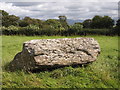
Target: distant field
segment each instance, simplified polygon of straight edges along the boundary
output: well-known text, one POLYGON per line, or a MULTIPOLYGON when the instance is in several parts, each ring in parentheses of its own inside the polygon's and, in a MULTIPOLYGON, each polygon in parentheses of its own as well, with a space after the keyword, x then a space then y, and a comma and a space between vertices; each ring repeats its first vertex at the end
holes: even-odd
MULTIPOLYGON (((3 88, 118 88, 118 62, 118 51, 119 53, 118 44, 118 37, 116 36, 113 37, 109 36, 85 36, 88 37, 92 37, 96 39, 99 43, 101 48, 101 53, 97 61, 91 64, 86 67, 76 67, 78 68, 68 67, 60 68, 52 71, 48 71, 37 73, 28 73, 30 74, 21 71, 11 72, 7 71, 4 69, 7 64, 13 59, 16 54, 22 50, 22 43, 25 41, 35 39, 60 38, 65 38, 67 37, 59 36, 2 36, 2 65, 3 69, 2 74, 3 74, 2 79, 3 88)), ((72 36, 68 38, 72 38, 79 37, 81 36, 72 36)))

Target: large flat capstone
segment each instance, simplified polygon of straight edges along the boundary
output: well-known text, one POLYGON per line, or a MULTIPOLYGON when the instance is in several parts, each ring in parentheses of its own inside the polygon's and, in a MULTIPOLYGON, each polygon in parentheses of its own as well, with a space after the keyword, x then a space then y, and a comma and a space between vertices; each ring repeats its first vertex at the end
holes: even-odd
POLYGON ((18 69, 29 70, 40 70, 52 68, 62 66, 74 65, 81 64, 86 64, 92 62, 96 60, 98 55, 100 52, 100 48, 98 42, 92 38, 64 38, 62 39, 46 39, 34 40, 28 41, 23 43, 23 48, 22 52, 20 52, 15 56, 13 61, 10 64, 10 69, 14 71, 14 70, 18 69))

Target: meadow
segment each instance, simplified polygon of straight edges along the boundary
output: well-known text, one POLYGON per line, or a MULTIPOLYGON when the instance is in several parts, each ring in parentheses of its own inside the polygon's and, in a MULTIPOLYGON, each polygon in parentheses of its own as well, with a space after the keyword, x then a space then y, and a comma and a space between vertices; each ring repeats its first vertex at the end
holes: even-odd
MULTIPOLYGON (((11 72, 5 69, 5 68, 13 59, 16 54, 22 50, 22 46, 23 42, 34 39, 46 39, 51 38, 49 39, 56 38, 66 38, 65 36, 0 36, 0 38, 2 38, 2 80, 2 87, 5 88, 118 88, 119 80, 118 73, 119 61, 118 52, 120 52, 118 48, 118 36, 105 36, 99 35, 101 36, 82 36, 84 37, 92 37, 96 39, 99 43, 101 48, 101 53, 96 61, 86 66, 83 65, 82 67, 78 66, 79 67, 70 67, 72 66, 56 69, 52 71, 46 71, 34 73, 29 73, 21 71, 19 71, 11 72)), ((82 37, 80 36, 69 36, 70 37, 66 37, 69 38, 82 37)))

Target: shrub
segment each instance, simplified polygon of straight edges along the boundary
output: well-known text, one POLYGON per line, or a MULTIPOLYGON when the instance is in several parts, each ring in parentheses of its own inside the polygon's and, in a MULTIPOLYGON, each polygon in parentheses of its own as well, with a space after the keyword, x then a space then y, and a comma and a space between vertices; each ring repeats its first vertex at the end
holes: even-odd
POLYGON ((117 26, 113 28, 113 34, 115 35, 119 35, 120 37, 120 27, 117 26))
POLYGON ((66 31, 64 27, 55 28, 51 25, 42 25, 44 26, 40 28, 39 26, 35 25, 30 25, 26 27, 20 27, 14 26, 12 25, 8 27, 3 27, 5 26, 0 27, 1 30, 4 35, 25 35, 29 36, 34 35, 49 35, 47 36, 56 35, 119 35, 119 27, 115 27, 111 29, 95 29, 83 28, 83 26, 79 24, 73 24, 75 25, 71 25, 69 29, 67 30, 66 31))
POLYGON ((72 33, 72 35, 76 35, 82 30, 83 26, 79 24, 74 24, 73 26, 72 24, 68 30, 68 32, 71 36, 72 33))
POLYGON ((41 35, 49 35, 47 36, 56 35, 57 34, 57 30, 53 29, 55 28, 50 25, 44 25, 41 32, 41 35))
POLYGON ((0 30, 3 32, 5 29, 6 31, 6 27, 4 26, 0 26, 0 30))
POLYGON ((39 33, 36 33, 40 31, 40 28, 38 26, 34 25, 30 25, 26 27, 21 27, 19 31, 20 34, 25 35, 29 35, 27 36, 31 35, 35 35, 39 33))
POLYGON ((113 30, 111 29, 82 29, 79 33, 79 35, 109 35, 113 34, 113 30))
POLYGON ((6 35, 14 35, 18 34, 19 27, 11 25, 12 26, 6 27, 3 26, 2 29, 2 33, 6 35))
POLYGON ((12 31, 18 31, 19 29, 19 27, 11 25, 11 26, 8 27, 7 30, 12 31))

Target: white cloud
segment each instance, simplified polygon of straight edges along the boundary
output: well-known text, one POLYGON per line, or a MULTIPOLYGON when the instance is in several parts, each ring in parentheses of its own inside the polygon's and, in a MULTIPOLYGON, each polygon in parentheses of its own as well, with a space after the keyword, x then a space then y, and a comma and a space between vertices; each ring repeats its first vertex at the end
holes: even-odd
POLYGON ((27 13, 28 14, 32 12, 29 10, 20 8, 20 7, 15 6, 14 7, 12 3, 8 3, 0 2, 0 9, 3 10, 4 10, 11 14, 21 16, 25 16, 26 14, 27 13))
MULTIPOLYGON (((29 16, 34 18, 45 19, 55 18, 55 19, 60 15, 65 15, 70 19, 80 19, 84 20, 90 18, 91 18, 95 15, 103 15, 101 16, 106 15, 111 16, 111 17, 116 19, 118 16, 117 12, 118 12, 117 8, 118 8, 116 0, 114 0, 114 1, 114 2, 110 2, 111 1, 113 1, 113 0, 110 0, 109 1, 107 0, 103 0, 107 2, 102 2, 99 0, 90 0, 89 1, 94 1, 96 2, 89 2, 87 1, 89 0, 86 0, 84 1, 86 2, 76 2, 72 0, 69 0, 69 3, 68 0, 64 0, 67 2, 59 2, 56 0, 53 1, 57 1, 55 2, 32 2, 34 3, 26 2, 13 2, 15 3, 11 2, 11 3, 0 2, 0 9, 2 9, 10 13, 10 14, 14 14, 21 17, 25 16, 29 16)), ((75 0, 78 1, 82 1, 80 0, 75 0)))
POLYGON ((119 0, 103 0, 105 1, 101 0, 33 0, 35 1, 31 0, 18 0, 20 1, 14 0, 4 0, 4 2, 119 2, 119 0))

